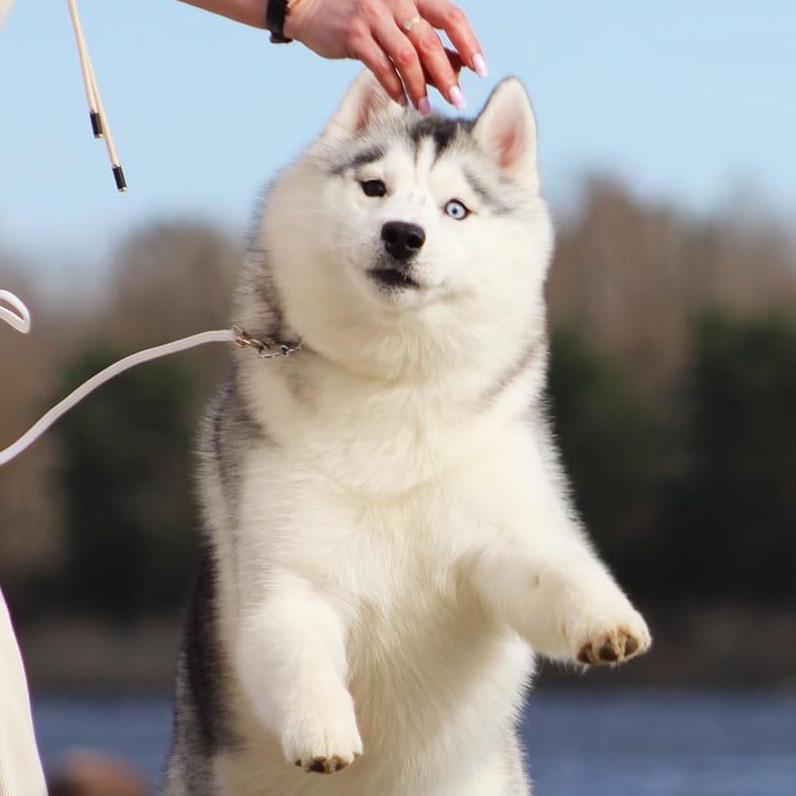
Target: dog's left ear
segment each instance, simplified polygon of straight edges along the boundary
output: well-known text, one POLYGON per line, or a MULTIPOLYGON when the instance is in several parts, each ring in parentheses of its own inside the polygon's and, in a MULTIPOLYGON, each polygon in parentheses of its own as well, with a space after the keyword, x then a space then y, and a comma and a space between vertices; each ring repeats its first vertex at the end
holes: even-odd
POLYGON ((472 135, 485 151, 494 158, 501 169, 511 177, 520 181, 538 184, 537 159, 537 128, 530 100, 521 82, 516 78, 508 78, 500 83, 493 91, 475 122, 472 135))
POLYGON ((332 137, 346 137, 362 131, 379 118, 397 115, 403 112, 402 106, 392 100, 369 71, 363 71, 350 86, 338 108, 322 135, 332 137))

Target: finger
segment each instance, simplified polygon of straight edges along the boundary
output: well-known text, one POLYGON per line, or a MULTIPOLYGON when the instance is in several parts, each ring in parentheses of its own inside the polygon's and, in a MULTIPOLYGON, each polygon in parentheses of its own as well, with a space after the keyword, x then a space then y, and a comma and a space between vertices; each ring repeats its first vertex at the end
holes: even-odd
POLYGON ((458 79, 458 76, 464 64, 460 56, 457 52, 446 47, 444 50, 451 67, 458 79))
POLYGON ((352 43, 350 50, 350 57, 361 61, 374 75, 391 98, 402 105, 406 105, 406 96, 403 83, 394 65, 379 45, 371 37, 363 38, 352 43))
POLYGON ((460 55, 464 64, 481 76, 486 76, 486 66, 482 50, 466 15, 461 9, 446 0, 417 0, 418 11, 431 25, 438 29, 444 30, 453 45, 460 55))
POLYGON ((457 74, 454 70, 438 35, 434 29, 426 21, 420 20, 413 24, 404 25, 406 36, 414 47, 419 57, 425 81, 431 85, 435 86, 446 99, 460 109, 464 107, 464 99, 458 84, 457 74))
POLYGON ((418 53, 413 44, 398 27, 393 19, 376 27, 374 33, 378 43, 389 57, 402 80, 408 95, 413 104, 424 114, 430 112, 427 96, 426 82, 418 53))
MULTIPOLYGON (((445 53, 452 69, 458 80, 458 76, 463 66, 463 63, 459 55, 455 51, 445 48, 445 53)), ((424 75, 427 83, 431 83, 431 77, 427 74, 424 68, 424 75)))

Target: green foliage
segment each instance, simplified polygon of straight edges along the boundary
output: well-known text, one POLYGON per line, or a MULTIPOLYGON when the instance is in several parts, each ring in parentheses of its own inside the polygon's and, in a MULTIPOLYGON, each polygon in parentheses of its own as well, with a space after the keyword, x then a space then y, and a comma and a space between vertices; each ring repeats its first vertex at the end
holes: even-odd
MULTIPOLYGON (((190 456, 197 399, 196 379, 181 361, 168 359, 134 369, 107 384, 67 416, 58 427, 63 456, 63 474, 68 560, 68 591, 78 606, 124 618, 143 612, 173 607, 179 601, 186 575, 189 570, 194 525, 190 456)), ((68 371, 67 380, 72 387, 117 358, 115 352, 97 348, 82 354, 68 371)))
POLYGON ((635 396, 618 364, 607 355, 592 348, 579 333, 569 329, 559 329, 552 337, 549 387, 555 428, 565 467, 572 484, 573 497, 590 531, 606 558, 625 584, 640 589, 648 588, 654 576, 647 571, 646 561, 653 558, 660 544, 662 498, 669 475, 667 471, 671 457, 670 441, 656 407, 646 404, 635 396))
POLYGON ((672 556, 688 589, 696 593, 757 599, 796 597, 796 418, 796 317, 791 313, 773 313, 742 321, 715 310, 698 316, 694 327, 692 360, 687 396, 691 409, 688 437, 692 460, 675 510, 679 527, 672 556))

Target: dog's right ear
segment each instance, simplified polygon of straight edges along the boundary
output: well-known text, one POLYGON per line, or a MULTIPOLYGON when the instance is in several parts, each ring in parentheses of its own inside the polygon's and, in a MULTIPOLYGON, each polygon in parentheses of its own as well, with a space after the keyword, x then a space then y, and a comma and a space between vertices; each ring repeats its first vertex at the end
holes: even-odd
POLYGON ((352 83, 323 133, 323 137, 348 137, 364 130, 378 118, 398 115, 403 112, 402 106, 392 100, 370 71, 363 71, 352 83))

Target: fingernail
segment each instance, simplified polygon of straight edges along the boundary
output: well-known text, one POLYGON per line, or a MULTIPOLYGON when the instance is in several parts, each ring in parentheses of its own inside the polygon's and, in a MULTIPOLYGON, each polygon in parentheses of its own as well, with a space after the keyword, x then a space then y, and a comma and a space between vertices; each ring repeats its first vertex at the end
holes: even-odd
POLYGON ((472 62, 473 64, 473 68, 477 75, 483 78, 488 77, 488 71, 486 63, 484 58, 481 53, 477 53, 473 58, 472 62))
POLYGON ((463 110, 466 106, 464 96, 459 86, 453 86, 449 92, 449 101, 459 110, 463 110))
POLYGON ((422 97, 419 101, 417 106, 420 113, 424 116, 429 116, 431 113, 431 108, 430 103, 427 97, 422 97))
POLYGON ((408 100, 405 94, 401 94, 398 98, 397 100, 398 104, 405 108, 406 108, 408 104, 408 100))

